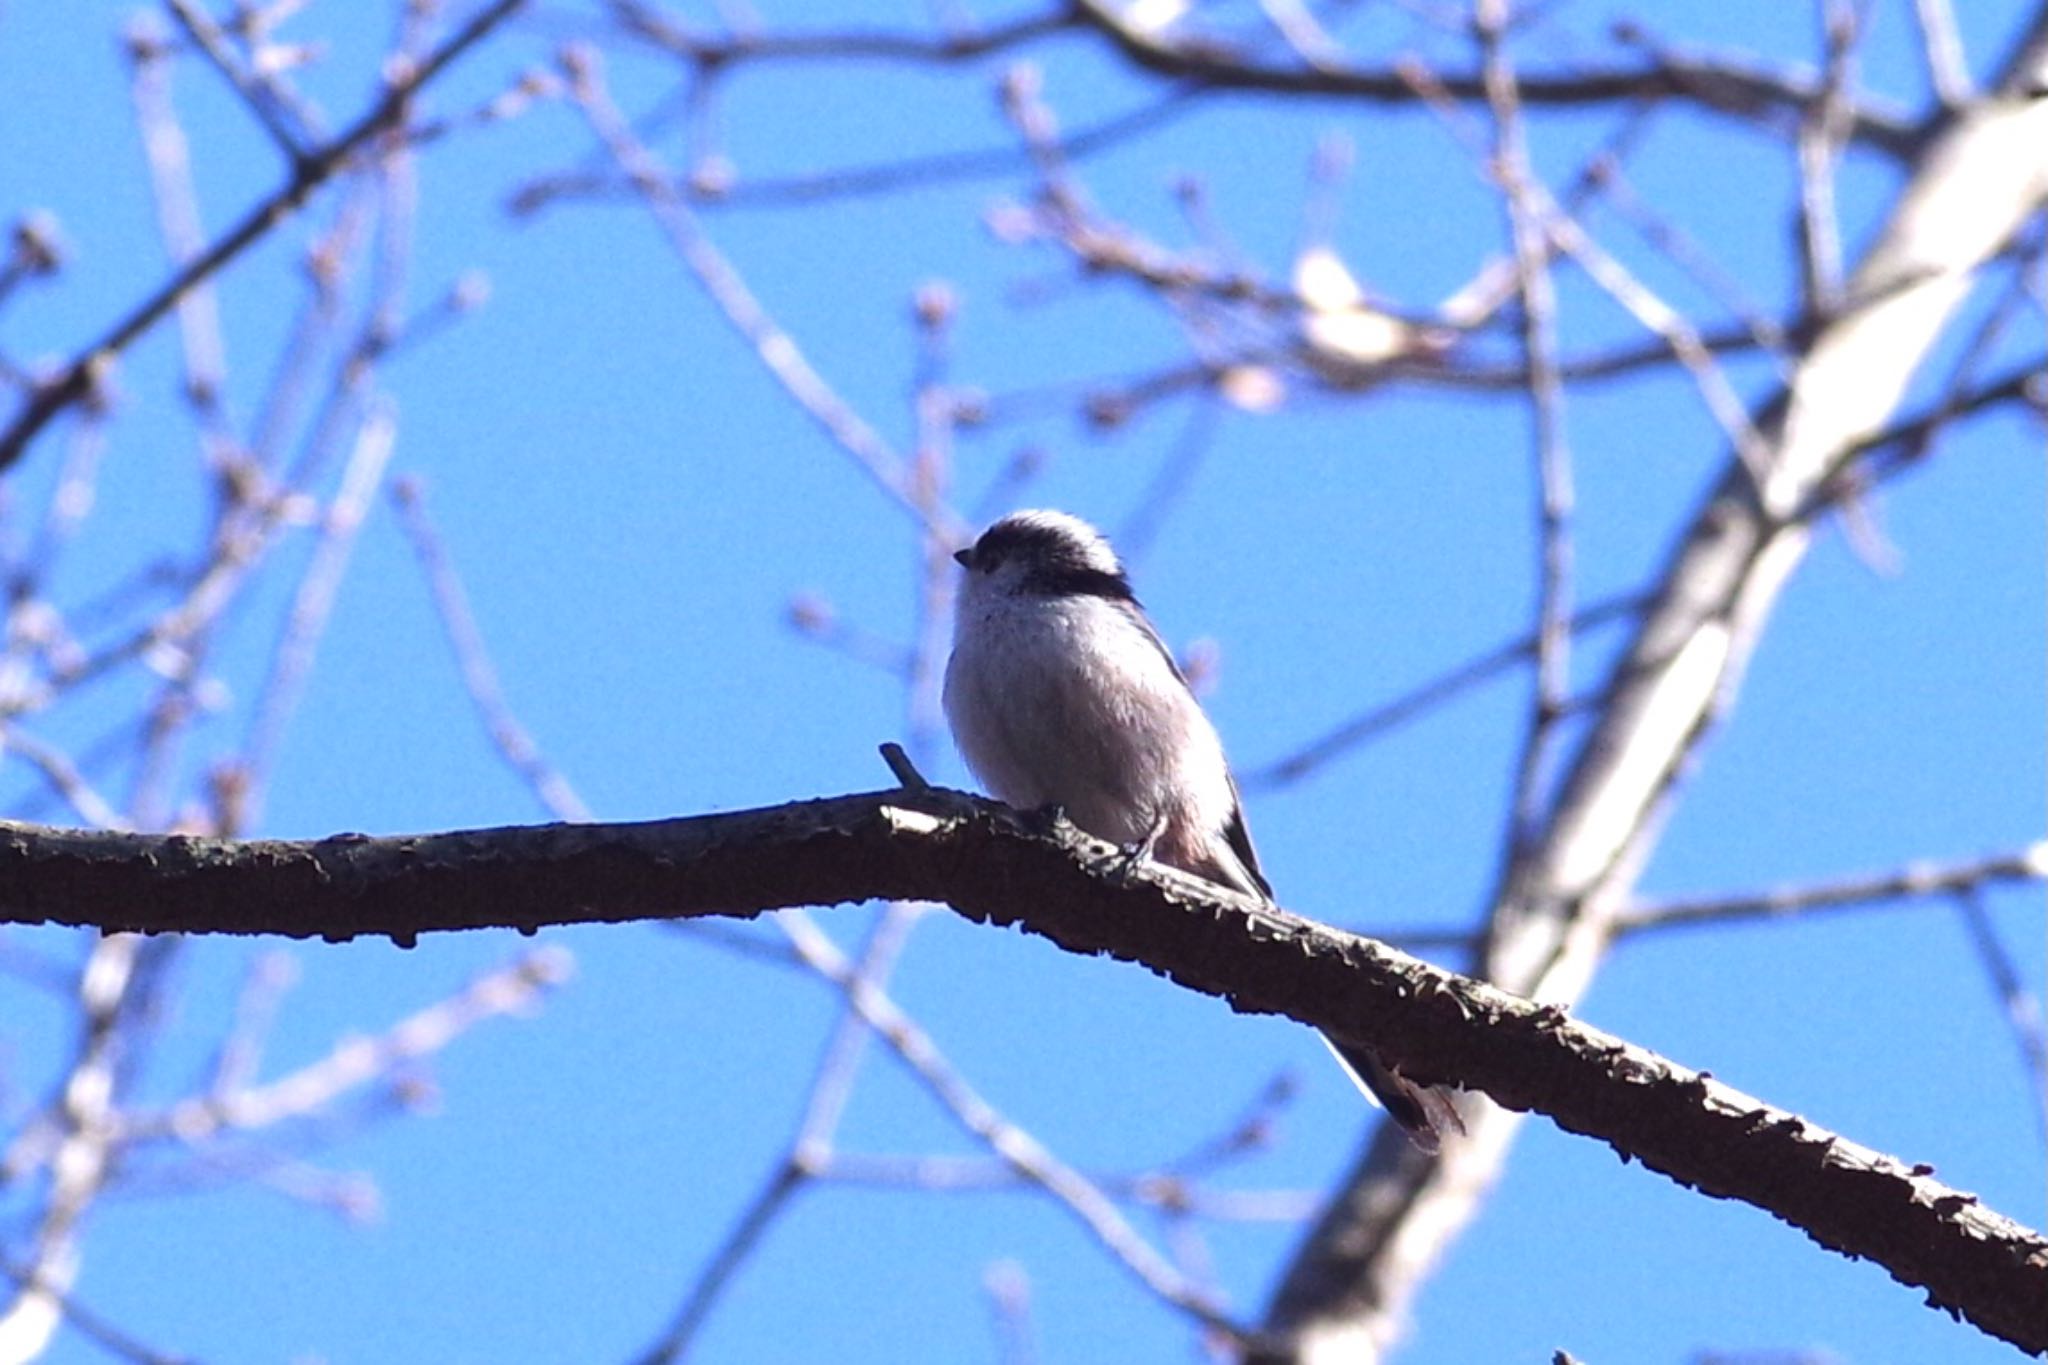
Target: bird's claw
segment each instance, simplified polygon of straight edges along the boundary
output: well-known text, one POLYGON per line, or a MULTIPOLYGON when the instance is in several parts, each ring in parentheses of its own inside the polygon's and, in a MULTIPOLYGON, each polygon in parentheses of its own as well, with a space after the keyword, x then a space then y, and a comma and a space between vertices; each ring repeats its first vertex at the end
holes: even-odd
POLYGON ((1162 816, 1155 820, 1142 839, 1123 848, 1111 869, 1110 875, 1119 885, 1128 886, 1134 882, 1139 865, 1152 859, 1156 846, 1166 829, 1167 819, 1162 816))
POLYGON ((1023 813, 1028 824, 1037 833, 1048 836, 1054 833, 1060 825, 1067 821, 1067 814, 1064 806, 1057 802, 1052 802, 1023 813))
POLYGON ((1121 848, 1110 861, 1107 876, 1120 887, 1129 887, 1137 881, 1137 872, 1140 865, 1151 857, 1147 840, 1121 848))

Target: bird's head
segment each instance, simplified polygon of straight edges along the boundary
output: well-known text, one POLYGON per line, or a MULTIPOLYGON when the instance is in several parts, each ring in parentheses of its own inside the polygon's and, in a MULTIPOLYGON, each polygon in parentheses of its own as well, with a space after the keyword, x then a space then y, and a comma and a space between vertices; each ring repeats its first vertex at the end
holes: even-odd
POLYGON ((991 525, 974 543, 954 556, 966 571, 968 595, 1093 596, 1129 601, 1132 594, 1123 566, 1105 536, 1089 523, 1065 513, 1043 509, 1014 512, 991 525))

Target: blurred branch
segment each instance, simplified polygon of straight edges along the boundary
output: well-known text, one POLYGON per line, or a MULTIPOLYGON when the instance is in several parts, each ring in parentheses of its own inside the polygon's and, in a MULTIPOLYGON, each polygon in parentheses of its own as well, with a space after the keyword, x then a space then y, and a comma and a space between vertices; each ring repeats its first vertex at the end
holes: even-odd
MULTIPOLYGON (((1195 89, 1354 99, 1394 105, 1413 103, 1414 92, 1394 69, 1347 64, 1321 43, 1313 56, 1277 65, 1218 34, 1170 35, 1148 25, 1129 7, 1089 0, 1060 4, 988 27, 930 34, 863 29, 792 32, 757 31, 724 36, 688 32, 640 4, 616 0, 611 7, 625 32, 676 56, 699 71, 773 62, 883 60, 925 65, 958 65, 1079 30, 1096 32, 1136 68, 1195 89)), ((1523 76, 1523 101, 1532 105, 1568 107, 1672 100, 1783 131, 1826 96, 1813 77, 1658 48, 1636 27, 1616 26, 1615 41, 1642 54, 1641 61, 1625 69, 1604 67, 1523 76)), ((1910 156, 1918 144, 1921 129, 1900 114, 1872 107, 1850 109, 1850 136, 1896 158, 1910 156)), ((1445 87, 1460 101, 1482 103, 1487 97, 1483 74, 1444 75, 1445 87)))
POLYGON ((65 1303, 81 1265, 80 1237, 88 1213, 105 1188, 114 1154, 113 1126, 119 1065, 128 1039, 119 1025, 136 979, 144 940, 128 934, 99 938, 76 985, 78 1042, 57 1093, 33 1122, 25 1125, 0 1159, 0 1187, 39 1167, 49 1174, 28 1234, 29 1261, 9 1268, 18 1290, 0 1309, 0 1360, 27 1361, 41 1354, 65 1316, 65 1303))
POLYGON ((784 1208, 804 1185, 804 1172, 789 1158, 779 1163, 741 1213, 714 1252, 704 1272, 693 1282, 689 1295, 661 1337, 634 1360, 634 1365, 668 1365, 682 1357, 725 1289, 784 1208))
MULTIPOLYGON (((65 266, 68 251, 56 220, 46 212, 36 211, 23 214, 9 228, 6 254, 0 261, 0 305, 4 305, 16 287, 29 280, 56 276, 65 266)), ((0 385, 12 384, 17 377, 0 357, 0 385)))
MULTIPOLYGON (((2048 72, 2048 15, 2038 14, 2017 42, 2000 89, 1941 123, 1847 283, 1844 309, 1802 340, 1783 389, 1753 409, 1756 449, 1733 451, 1674 540, 1653 599, 1613 665, 1553 795, 1539 836, 1494 888, 1483 961, 1485 977, 1525 997, 1563 1005, 1577 1000, 1597 973, 1610 939, 1609 929, 1656 844, 1681 783, 1734 703, 1749 658, 1812 540, 1803 512, 1893 417, 1910 381, 1989 262, 2002 255, 2048 194, 2048 104, 2038 96, 2048 72)), ((1288 1344, 1263 1362, 1336 1359, 1384 1345, 1397 1334, 1424 1267, 1440 1256, 1496 1182, 1521 1120, 1510 1111, 1479 1106, 1436 1158, 1420 1161, 1383 1141, 1369 1148, 1282 1280, 1268 1323, 1287 1328, 1288 1344)))
POLYGON ((119 357, 184 298, 303 206, 314 191, 344 169, 364 146, 403 120, 414 96, 513 13, 524 0, 493 0, 423 60, 390 81, 374 105, 342 134, 293 163, 286 182, 205 251, 180 268, 156 292, 46 382, 39 384, 0 435, 0 472, 16 463, 33 440, 55 416, 94 397, 119 357))
POLYGON ((1931 83, 1940 102, 1946 108, 1958 107, 1972 97, 1975 88, 1968 69, 1950 0, 1914 0, 1913 9, 1921 34, 1924 59, 1931 83))
POLYGON ((67 753, 27 732, 17 724, 9 724, 0 729, 0 753, 14 753, 31 764, 78 818, 94 828, 109 829, 125 828, 127 823, 116 809, 96 790, 67 753))
MULTIPOLYGON (((973 179, 991 179, 1011 175, 1028 164, 1030 153, 1008 144, 981 149, 934 153, 786 175, 736 179, 712 184, 692 175, 679 178, 670 188, 688 201, 710 207, 799 208, 834 200, 867 197, 973 179)), ((1068 133, 1061 140, 1062 154, 1077 161, 1121 145, 1138 136, 1159 129, 1201 107, 1199 89, 1173 90, 1124 113, 1109 116, 1068 133)), ((507 207, 515 216, 536 213, 561 200, 635 196, 639 193, 630 178, 596 171, 554 173, 525 183, 511 196, 507 207)))
MULTIPOLYGON (((1825 95, 1811 77, 1655 48, 1638 28, 1619 27, 1615 37, 1643 53, 1643 63, 1628 70, 1591 68, 1575 73, 1523 75, 1519 84, 1523 104, 1567 107, 1675 99, 1781 132, 1825 95)), ((1076 14, 1133 64, 1156 75, 1197 82, 1211 89, 1290 95, 1336 96, 1389 104, 1413 104, 1417 95, 1398 70, 1324 65, 1274 65, 1222 41, 1180 41, 1146 29, 1102 0, 1076 0, 1076 14)), ((1851 137, 1896 158, 1910 157, 1919 146, 1921 129, 1894 113, 1859 107, 1845 115, 1851 137)), ((1483 74, 1438 74, 1443 89, 1458 101, 1478 103, 1488 98, 1483 74)))
POLYGON ((402 532, 412 548, 470 700, 493 746, 553 818, 573 822, 590 820, 591 812, 567 778, 545 757, 508 702, 455 566, 426 512, 422 483, 416 478, 407 476, 394 483, 390 494, 402 532))
POLYGON ((305 156, 312 123, 309 113, 279 81, 243 60, 231 47, 227 36, 193 0, 165 0, 178 25, 230 85, 288 161, 295 163, 305 156))
POLYGON ((326 1056, 266 1083, 233 1086, 186 1099, 159 1110, 136 1109, 121 1115, 115 1131, 124 1144, 163 1138, 196 1145, 225 1133, 242 1133, 270 1127, 320 1111, 344 1094, 393 1073, 403 1065, 444 1050, 452 1041, 485 1020, 530 1009, 540 995, 566 981, 573 961, 565 949, 548 947, 525 952, 512 962, 485 973, 448 998, 427 1006, 376 1037, 343 1038, 326 1056))
POLYGON ((651 150, 641 143, 608 95, 595 49, 577 48, 565 54, 563 63, 572 99, 650 210, 678 256, 729 324, 740 334, 770 374, 792 398, 893 502, 911 512, 923 525, 958 542, 963 533, 914 497, 905 460, 809 363, 795 339, 774 320, 732 264, 703 231, 651 150))
MULTIPOLYGON (((894 1050, 933 1098, 1004 1165, 1024 1181, 1045 1191, 1085 1225, 1098 1244, 1158 1297, 1213 1330, 1235 1338, 1243 1331, 1144 1240, 1097 1185, 1056 1157, 1040 1141, 989 1104, 939 1050, 935 1042, 871 980, 874 971, 865 957, 857 968, 802 914, 784 917, 792 943, 812 967, 843 988, 852 1013, 894 1050)), ((821 1130, 809 1115, 793 1161, 814 1173, 832 1160, 832 1151, 814 1136, 821 1130)))
MULTIPOLYGON (((1477 0, 1474 15, 1493 133, 1486 162, 1499 187, 1515 269, 1522 357, 1529 374, 1528 397, 1536 488, 1534 650, 1531 708, 1517 761, 1505 849, 1509 860, 1518 859, 1535 836, 1542 816, 1551 745, 1569 699, 1575 552, 1571 526, 1575 503, 1570 448, 1564 414, 1564 387, 1558 371, 1557 291, 1548 248, 1555 239, 1544 219, 1549 197, 1536 179, 1528 151, 1518 75, 1504 44, 1510 17, 1507 0, 1477 0)), ((1568 218, 1569 211, 1557 206, 1555 214, 1568 218)))
POLYGON ((2002 940, 1984 902, 1981 883, 1960 888, 1952 897, 2012 1034, 2032 1093, 2034 1117, 2048 1133, 2048 1027, 2044 1022, 2041 999, 2028 988, 2016 963, 2002 940))
MULTIPOLYGON (((1855 73, 1855 52, 1865 30, 1864 15, 1847 0, 1823 0, 1820 6, 1824 51, 1821 98, 1802 113, 1794 141, 1799 172, 1798 243, 1805 312, 1816 318, 1831 318, 1841 306, 1844 270, 1835 178, 1843 142, 1843 126, 1855 73)), ((1869 9, 1868 0, 1859 0, 1862 11, 1869 9)))
MULTIPOLYGON (((193 1365, 189 1357, 161 1352, 143 1343, 96 1312, 86 1307, 74 1296, 39 1280, 34 1270, 0 1260, 0 1277, 10 1281, 21 1291, 48 1295, 66 1322, 115 1359, 135 1365, 193 1365)), ((13 1344, 0 1338, 0 1347, 13 1344)))
MULTIPOLYGON (((1177 1217, 1194 1216, 1220 1221, 1267 1223, 1298 1223, 1313 1215, 1322 1198, 1319 1190, 1207 1190, 1166 1173, 1139 1173, 1090 1177, 1103 1191, 1121 1201, 1177 1217)), ((1029 1188, 1034 1182, 1000 1158, 943 1155, 887 1156, 836 1153, 818 1172, 818 1179, 840 1184, 933 1193, 1005 1192, 1029 1188)))
POLYGON ((259 821, 263 793, 290 721, 313 668, 320 643, 346 575, 361 527, 380 487, 397 438, 395 403, 372 401, 361 424, 339 488, 320 518, 320 534, 302 575, 254 703, 252 717, 236 779, 237 797, 231 804, 234 818, 225 822, 226 833, 245 828, 259 821))
POLYGON ((1725 922, 1798 916, 1817 911, 1865 908, 1905 899, 1958 894, 2001 885, 2048 881, 2048 843, 2037 843, 2014 852, 1952 863, 1919 862, 1885 874, 1790 886, 1736 896, 1644 903, 1618 913, 1610 924, 1617 938, 1647 931, 1700 926, 1725 922))
MULTIPOLYGON (((1532 633, 1493 649, 1347 721, 1285 757, 1244 772, 1241 785, 1248 791, 1281 787, 1297 782, 1347 751, 1386 734, 1536 656, 1540 637, 1532 633)), ((1639 594, 1608 598, 1581 609, 1569 621, 1571 631, 1579 634, 1639 613, 1648 600, 1639 594)))
MULTIPOLYGON (((159 232, 170 262, 185 267, 204 251, 203 222, 187 136, 172 99, 172 46, 150 13, 144 12, 129 26, 127 48, 132 67, 131 96, 150 178, 159 232)), ((227 440, 222 406, 228 369, 219 305, 211 288, 202 281, 185 292, 175 307, 184 366, 184 394, 215 460, 220 460, 227 440)))
POLYGON ((610 0, 607 6, 624 31, 692 65, 709 69, 776 61, 820 61, 865 60, 947 64, 966 63, 1072 27, 1075 19, 1059 7, 987 27, 959 29, 930 34, 891 32, 879 29, 803 32, 750 31, 720 35, 689 31, 650 6, 634 0, 610 0))
POLYGON ((1145 867, 1130 875, 1114 846, 958 792, 871 793, 737 813, 634 825, 516 828, 409 837, 246 842, 52 831, 10 824, 0 845, 0 897, 15 922, 347 938, 376 933, 405 942, 428 930, 718 915, 748 917, 769 909, 874 898, 946 900, 969 920, 1021 926, 1073 952, 1132 960, 1245 1012, 1281 1014, 1346 1037, 1369 1038, 1410 1076, 1482 1090, 1510 1111, 1539 1110, 1690 1186, 1765 1208, 1832 1248, 1877 1262, 1986 1331, 2030 1350, 2048 1350, 2048 1241, 1912 1168, 1540 1005, 1170 871, 1145 867))

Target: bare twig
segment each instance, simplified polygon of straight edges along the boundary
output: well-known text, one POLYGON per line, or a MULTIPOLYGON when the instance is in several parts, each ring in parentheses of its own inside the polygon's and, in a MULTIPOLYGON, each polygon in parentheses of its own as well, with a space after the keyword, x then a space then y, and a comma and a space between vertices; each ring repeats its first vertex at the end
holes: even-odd
POLYGON ((23 730, 19 725, 10 725, 0 733, 0 751, 18 754, 36 768, 81 821, 93 827, 110 830, 126 829, 128 825, 120 814, 95 788, 66 753, 23 730))
POLYGON ((1043 1189, 1084 1223, 1102 1248, 1142 1282, 1157 1297, 1199 1321, 1204 1327, 1236 1338, 1243 1332, 1141 1238, 1100 1190, 986 1102, 946 1060, 932 1039, 878 989, 863 982, 855 968, 806 916, 792 912, 782 917, 794 944, 812 966, 847 990, 847 999, 860 1016, 894 1051, 959 1123, 1024 1178, 1043 1189))
MULTIPOLYGON (((2032 1108, 2044 1135, 2048 1135, 2048 1024, 2044 1024, 2041 999, 2029 989, 2001 938, 1984 902, 1982 883, 1959 889, 1952 898, 2004 1013, 2033 1094, 2032 1108)), ((2044 870, 2048 870, 2048 857, 2043 858, 2044 870)))
MULTIPOLYGON (((203 228, 184 130, 171 102, 171 50, 153 15, 144 14, 130 27, 129 52, 135 70, 131 91, 155 200, 159 230, 173 266, 186 266, 205 250, 203 228)), ((176 310, 185 368, 185 396, 197 414, 212 460, 218 464, 233 458, 222 410, 227 364, 217 301, 207 282, 196 283, 177 303, 176 310)))
MULTIPOLYGON (((1790 328, 1768 314, 1745 286, 1713 258, 1704 245, 1677 223, 1663 215, 1644 198, 1619 160, 1610 159, 1599 168, 1604 206, 1637 231, 1644 241, 1687 275, 1737 319, 1759 350, 1775 356, 1787 347, 1790 328)), ((1723 330, 1703 328, 1698 337, 1703 348, 1714 355, 1733 349, 1731 336, 1723 330)), ((1560 202, 1565 211, 1573 210, 1569 198, 1560 202)), ((1568 363, 1561 367, 1569 371, 1575 368, 1568 363)))
MULTIPOLYGON (((1655 48, 1637 28, 1617 34, 1650 59, 1626 69, 1596 68, 1561 74, 1524 75, 1520 83, 1524 104, 1564 107, 1672 99, 1768 127, 1779 127, 1821 98, 1812 78, 1655 48)), ((1412 103, 1414 91, 1400 71, 1372 68, 1331 69, 1265 62, 1227 42, 1213 44, 1167 40, 1127 19, 1119 8, 1099 0, 1080 0, 1075 12, 1131 63, 1157 76, 1198 81, 1212 89, 1339 97, 1389 104, 1412 103)), ((1860 109, 1855 112, 1854 137, 1896 157, 1909 157, 1920 143, 1916 124, 1890 111, 1860 109)), ((1484 102, 1486 94, 1482 77, 1461 74, 1444 78, 1444 91, 1461 102, 1484 102)))
POLYGON ((249 212, 202 254, 176 271, 165 284, 47 382, 41 383, 0 435, 0 471, 13 466, 40 431, 60 413, 87 400, 95 393, 118 358, 195 287, 206 281, 303 206, 313 192, 347 166, 366 145, 405 117, 414 96, 518 9, 523 0, 492 0, 430 55, 389 83, 374 105, 344 132, 295 164, 285 184, 249 212))
MULTIPOLYGON (((32 1268, 23 1268, 0 1260, 0 1277, 11 1280, 18 1291, 48 1296, 63 1320, 109 1354, 132 1365, 193 1365, 189 1357, 160 1351, 140 1341, 127 1331, 116 1326, 101 1314, 83 1304, 75 1295, 55 1285, 42 1282, 32 1268)), ((0 1339, 0 1345, 14 1345, 11 1341, 0 1339)))
POLYGON ((241 818, 245 828, 260 821, 262 794, 315 659, 362 525, 380 487, 396 441, 396 416, 393 404, 373 402, 359 431, 338 491, 321 518, 321 533, 302 576, 253 708, 249 731, 239 764, 243 781, 241 818))
POLYGON ((1569 691, 1573 570, 1571 457, 1565 430, 1562 385, 1557 372, 1556 299, 1519 104, 1518 79, 1506 50, 1507 0, 1479 0, 1474 17, 1494 128, 1490 163, 1502 191, 1521 301, 1521 344, 1530 377, 1529 396, 1536 481, 1535 660, 1531 711, 1517 762, 1506 857, 1517 862, 1535 836, 1543 807, 1546 766, 1553 729, 1563 715, 1569 691))
POLYGON ((1617 937, 1663 929, 1695 927, 1728 922, 1804 915, 1820 911, 1861 909, 1909 899, 1949 896, 2000 885, 2048 880, 2048 842, 1988 857, 1947 863, 1921 862, 1881 874, 1791 886, 1733 896, 1645 903, 1623 910, 1614 917, 1612 928, 1617 937))
POLYGON ((249 1133, 317 1113, 341 1096, 388 1075, 403 1065, 444 1050, 453 1040, 487 1019, 527 1011, 543 993, 567 980, 573 960, 564 948, 546 947, 524 953, 510 963, 485 973, 449 998, 426 1007, 375 1037, 346 1038, 320 1059, 267 1083, 205 1093, 158 1110, 133 1110, 118 1117, 114 1132, 123 1144, 169 1139, 192 1145, 224 1133, 249 1133))
POLYGON ((780 1161, 713 1253, 703 1272, 694 1280, 689 1294, 662 1336, 634 1360, 636 1365, 667 1365, 682 1358, 726 1287, 788 1203, 804 1184, 804 1174, 793 1161, 780 1161))
MULTIPOLYGON (((1525 209, 1540 222, 1543 232, 1557 250, 1569 256, 1599 286, 1646 329, 1656 334, 1694 381, 1710 414, 1725 432, 1753 478, 1762 478, 1767 457, 1763 442, 1741 398, 1715 361, 1695 325, 1596 241, 1574 217, 1562 209, 1539 182, 1524 185, 1525 209)), ((1403 69, 1448 130, 1492 177, 1491 158, 1483 141, 1450 98, 1438 74, 1413 65, 1403 69)))
MULTIPOLYGON (((934 153, 783 176, 742 177, 714 185, 686 175, 671 187, 688 202, 710 206, 787 209, 965 181, 993 179, 1014 174, 1029 163, 1029 152, 1010 144, 985 149, 934 153)), ((1191 86, 1151 99, 1131 110, 1076 129, 1061 138, 1062 155, 1077 162, 1163 128, 1202 107, 1201 90, 1191 86)), ((530 181, 514 193, 508 204, 514 214, 536 214, 560 200, 639 195, 630 178, 596 172, 556 174, 530 181)))
POLYGON ((413 549, 470 699, 495 749, 546 809, 558 819, 578 822, 592 819, 592 812, 566 777, 548 761, 507 700, 459 576, 426 512, 423 486, 417 478, 405 477, 396 482, 390 492, 401 528, 413 549))
POLYGON ((17 1291, 0 1309, 0 1358, 25 1361, 40 1355, 65 1316, 65 1304, 81 1262, 79 1235, 87 1213, 103 1192, 114 1152, 113 1121, 117 1112, 117 1071, 126 1037, 119 1025, 135 979, 143 941, 132 935, 112 935, 96 942, 78 984, 79 1038, 62 1084, 41 1123, 29 1127, 0 1158, 0 1184, 8 1183, 32 1165, 48 1170, 49 1178, 29 1233, 28 1263, 10 1268, 17 1291))
MULTIPOLYGON (((1348 751, 1384 735, 1537 656, 1539 637, 1533 634, 1510 641, 1345 722, 1283 758, 1246 771, 1241 777, 1246 790, 1253 791, 1291 785, 1348 751)), ((1581 609, 1569 621, 1571 631, 1581 633, 1625 619, 1641 611, 1646 601, 1640 594, 1605 599, 1581 609)))
MULTIPOLYGON (((1806 311, 1814 318, 1829 318, 1840 308, 1843 273, 1842 249, 1835 194, 1835 168, 1843 141, 1845 115, 1855 74, 1854 55, 1865 26, 1856 0, 1821 0, 1824 54, 1821 98, 1804 112, 1795 142, 1799 169, 1799 242, 1806 311)), ((1867 0, 1861 0, 1860 9, 1868 10, 1867 0)))
POLYGON ((300 162, 314 138, 309 114, 278 81, 266 73, 251 68, 230 48, 228 39, 207 13, 191 0, 165 0, 178 24, 238 95, 290 164, 300 162))
POLYGON ((1023 1267, 1014 1261, 1006 1260, 991 1265, 983 1277, 983 1287, 988 1296, 997 1338, 999 1365, 1035 1365, 1038 1354, 1031 1313, 1030 1280, 1023 1267))
POLYGON ((1976 93, 1964 55, 1951 0, 1914 0, 1914 17, 1921 31, 1923 56, 1936 97, 1943 106, 1952 109, 1965 104, 1976 93))
MULTIPOLYGON (((1890 420, 1915 369, 1937 342, 1977 272, 2039 208, 2045 171, 2039 91, 2048 62, 2048 33, 2037 14, 2015 48, 2000 90, 1940 127, 1850 279, 1848 308, 1805 341, 1785 390, 1758 405, 1756 426, 1767 435, 1766 462, 1738 458, 1726 465, 1671 548, 1656 600, 1611 669, 1598 706, 1561 779, 1527 877, 1497 888, 1483 968, 1492 980, 1537 999, 1575 1001, 1596 973, 1608 941, 1604 921, 1621 910, 1660 832, 1679 784, 1732 702, 1753 648, 1811 540, 1805 525, 1786 519, 1839 469, 1851 450, 1890 420)), ((1513 1139, 1516 1119, 1489 1108, 1434 1161, 1395 1161, 1391 1147, 1366 1154, 1290 1269, 1276 1298, 1299 1329, 1297 1358, 1385 1342, 1414 1290, 1409 1258, 1433 1253, 1472 1215, 1513 1139)))
MULTIPOLYGON (((810 365, 793 337, 770 316, 727 259, 706 236, 653 153, 638 140, 605 91, 594 50, 575 49, 564 61, 573 99, 662 227, 676 252, 729 323, 737 330, 772 376, 891 501, 923 520, 928 514, 914 499, 908 484, 907 462, 810 365)), ((958 540, 959 529, 941 524, 932 529, 958 540)))

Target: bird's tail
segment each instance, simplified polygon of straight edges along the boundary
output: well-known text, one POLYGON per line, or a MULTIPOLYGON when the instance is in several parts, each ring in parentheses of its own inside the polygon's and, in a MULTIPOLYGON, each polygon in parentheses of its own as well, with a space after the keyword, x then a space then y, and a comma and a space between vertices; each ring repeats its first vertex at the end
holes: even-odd
MULTIPOLYGON (((1401 1076, 1365 1047, 1340 1042, 1324 1034, 1324 1040, 1358 1088, 1389 1114, 1416 1147, 1432 1155, 1438 1150, 1442 1133, 1466 1131, 1448 1093, 1438 1088, 1419 1085, 1401 1076)), ((1258 868, 1240 817, 1234 817, 1233 830, 1222 845, 1211 842, 1202 858, 1174 863, 1213 881, 1270 902, 1271 888, 1258 868)))
POLYGON ((1342 1042, 1323 1034, 1326 1043, 1358 1087, 1385 1110, 1415 1146, 1428 1153, 1437 1152, 1442 1134, 1450 1131, 1465 1132, 1463 1124, 1448 1094, 1439 1088, 1419 1085, 1398 1074, 1367 1048, 1342 1042))

